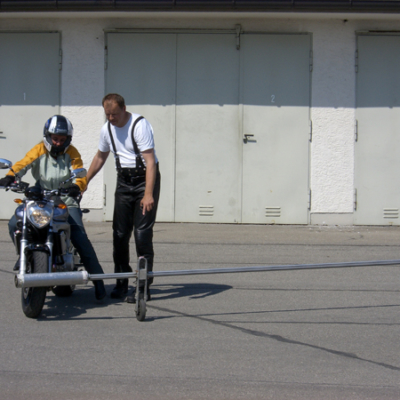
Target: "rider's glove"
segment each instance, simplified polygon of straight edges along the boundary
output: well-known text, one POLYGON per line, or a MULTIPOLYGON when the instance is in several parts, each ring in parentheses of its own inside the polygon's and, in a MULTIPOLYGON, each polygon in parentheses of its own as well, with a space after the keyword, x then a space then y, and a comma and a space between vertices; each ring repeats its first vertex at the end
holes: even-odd
POLYGON ((6 175, 5 177, 0 179, 0 186, 8 187, 9 186, 14 182, 15 178, 15 176, 10 175, 6 175))
POLYGON ((78 185, 74 184, 69 187, 68 188, 68 195, 71 197, 78 197, 81 193, 81 191, 78 185))

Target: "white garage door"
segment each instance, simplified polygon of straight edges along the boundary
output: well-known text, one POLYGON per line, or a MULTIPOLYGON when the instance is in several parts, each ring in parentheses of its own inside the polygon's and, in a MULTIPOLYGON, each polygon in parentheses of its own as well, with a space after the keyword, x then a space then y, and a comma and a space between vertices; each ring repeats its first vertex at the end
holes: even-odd
MULTIPOLYGON (((128 109, 145 115, 155 128, 156 149, 160 162, 162 177, 162 190, 158 220, 182 222, 308 223, 308 142, 310 79, 309 65, 310 35, 242 35, 240 50, 236 48, 237 42, 234 34, 204 33, 145 34, 141 33, 107 33, 108 66, 106 76, 106 92, 120 92, 127 100, 128 109), (245 134, 249 136, 250 140, 243 140, 245 134)), ((112 218, 112 189, 107 189, 106 219, 112 218)), ((115 173, 109 165, 106 174, 106 186, 114 187, 115 173)))
POLYGON ((243 35, 243 73, 243 132, 249 139, 243 146, 243 194, 242 221, 248 223, 259 223, 308 224, 309 181, 308 177, 309 165, 309 119, 310 91, 310 37, 306 35, 243 35))
MULTIPOLYGON (((158 221, 174 221, 175 167, 175 144, 176 54, 176 35, 144 34, 132 34, 110 33, 106 35, 108 58, 106 76, 106 93, 119 92, 125 99, 128 111, 140 114, 146 117, 153 127, 155 134, 156 153, 159 159, 162 178, 162 191, 158 211, 158 221)), ((115 165, 113 157, 108 157, 104 173, 104 178, 106 189, 105 220, 113 220, 114 195, 116 178, 115 165)))
POLYGON ((357 39, 358 59, 357 86, 357 105, 356 116, 358 123, 357 141, 355 147, 355 181, 356 195, 355 224, 362 225, 399 225, 400 191, 399 179, 400 163, 400 82, 399 74, 400 68, 400 36, 376 35, 359 35, 357 39))
MULTIPOLYGON (((60 83, 60 33, 31 33, 0 33, 0 150, 0 157, 15 162, 21 159, 27 151, 42 139, 43 128, 47 119, 53 115, 59 113, 60 83)), ((0 194, 0 219, 8 219, 15 210, 15 205, 12 201, 15 196, 2 190, 0 194)), ((23 180, 32 182, 29 172, 23 180)))

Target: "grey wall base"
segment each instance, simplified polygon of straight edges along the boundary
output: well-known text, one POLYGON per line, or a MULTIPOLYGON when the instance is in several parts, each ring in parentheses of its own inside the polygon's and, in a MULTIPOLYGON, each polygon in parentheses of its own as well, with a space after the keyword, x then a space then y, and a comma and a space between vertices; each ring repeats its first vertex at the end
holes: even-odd
MULTIPOLYGON (((354 225, 353 213, 311 213, 310 216, 310 225, 350 225, 348 226, 354 225)), ((89 222, 100 222, 104 221, 104 209, 90 209, 90 213, 83 214, 83 220, 89 222)))
POLYGON ((103 222, 104 220, 104 210, 102 209, 90 209, 90 212, 88 213, 84 213, 83 216, 83 221, 88 222, 103 222))
POLYGON ((353 225, 354 223, 353 217, 353 213, 310 213, 310 224, 313 225, 353 225))

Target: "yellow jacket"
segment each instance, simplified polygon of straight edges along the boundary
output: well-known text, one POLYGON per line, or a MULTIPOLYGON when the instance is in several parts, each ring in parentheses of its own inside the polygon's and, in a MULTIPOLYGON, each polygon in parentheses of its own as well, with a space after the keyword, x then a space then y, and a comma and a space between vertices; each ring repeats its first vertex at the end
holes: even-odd
MULTIPOLYGON (((59 188, 60 183, 66 180, 70 177, 72 170, 83 167, 83 163, 79 152, 74 146, 70 145, 65 153, 57 157, 56 159, 51 156, 45 147, 44 143, 40 143, 32 148, 25 156, 24 158, 13 165, 13 169, 21 178, 30 168, 33 177, 42 188, 48 190, 54 190, 59 188)), ((87 177, 76 179, 67 185, 67 187, 73 183, 77 184, 82 192, 87 188, 87 177)), ((70 197, 63 197, 63 200, 68 206, 77 207, 77 203, 70 197)), ((6 175, 15 175, 11 171, 6 175)))

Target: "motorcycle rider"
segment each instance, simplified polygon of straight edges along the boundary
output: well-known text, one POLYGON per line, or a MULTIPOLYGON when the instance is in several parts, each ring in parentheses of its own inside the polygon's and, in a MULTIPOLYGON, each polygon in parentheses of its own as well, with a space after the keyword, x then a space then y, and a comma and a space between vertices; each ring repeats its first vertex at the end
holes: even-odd
MULTIPOLYGON (((13 165, 13 171, 21 177, 30 169, 37 185, 46 190, 54 190, 59 188, 60 183, 68 179, 71 170, 84 167, 79 151, 71 143, 73 135, 73 126, 67 118, 61 115, 55 115, 45 122, 43 134, 43 141, 35 146, 26 154, 24 158, 13 165)), ((68 221, 71 227, 71 241, 80 256, 85 269, 91 274, 104 274, 103 270, 83 225, 82 214, 79 203, 76 199, 87 187, 87 178, 76 178, 73 183, 67 184, 69 195, 60 197, 68 207, 69 214, 68 221)), ((103 280, 94 281, 96 299, 100 300, 107 296, 103 280)), ((0 186, 10 186, 15 180, 14 173, 10 170, 7 175, 0 180, 0 186)), ((17 222, 14 215, 9 222, 10 235, 13 241, 17 222)))

